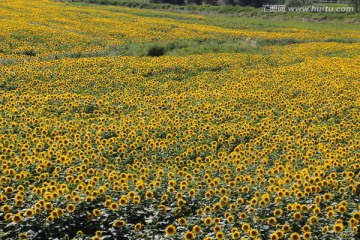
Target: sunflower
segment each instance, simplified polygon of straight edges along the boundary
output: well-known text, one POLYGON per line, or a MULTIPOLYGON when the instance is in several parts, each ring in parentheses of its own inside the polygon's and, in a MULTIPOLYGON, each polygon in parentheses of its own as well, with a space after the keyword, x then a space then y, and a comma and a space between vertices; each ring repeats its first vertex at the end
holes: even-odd
POLYGON ((56 208, 55 210, 60 218, 62 216, 64 215, 64 211, 60 208, 56 208))
POLYGON ((278 237, 280 239, 284 237, 284 232, 280 230, 276 231, 275 233, 278 237))
POLYGON ((77 203, 78 202, 81 200, 80 196, 74 196, 73 199, 73 201, 77 203))
POLYGON ((290 231, 291 229, 290 225, 289 224, 285 224, 284 226, 283 224, 282 230, 286 233, 290 231))
POLYGON ((113 211, 119 210, 118 209, 119 207, 117 203, 114 202, 110 204, 109 208, 113 211))
POLYGON ((11 206, 6 204, 7 205, 3 205, 1 208, 1 211, 5 213, 7 213, 11 211, 11 206))
POLYGON ((344 227, 342 223, 338 223, 334 225, 333 230, 335 233, 339 233, 343 231, 344 227))
POLYGON ((25 233, 20 233, 18 236, 19 239, 22 240, 28 239, 28 235, 25 233))
POLYGON ((149 190, 149 192, 148 190, 145 194, 145 198, 148 199, 152 199, 154 197, 154 193, 153 192, 149 190))
POLYGON ((203 221, 206 226, 210 226, 213 222, 213 219, 210 217, 206 217, 203 221))
POLYGON ((295 232, 291 234, 290 237, 291 240, 300 240, 301 238, 300 234, 296 232, 295 232))
POLYGON ((252 229, 248 231, 249 236, 253 238, 255 238, 259 235, 259 231, 256 229, 252 229))
POLYGON ((351 219, 350 217, 349 223, 352 227, 356 227, 359 223, 359 222, 356 218, 352 217, 351 219))
POLYGON ((161 197, 161 202, 164 202, 168 199, 168 195, 167 194, 163 194, 161 197))
POLYGON ((176 232, 176 227, 172 225, 170 225, 166 227, 165 232, 166 235, 171 236, 175 234, 176 232))
POLYGON ((186 224, 187 222, 185 218, 182 217, 182 218, 177 219, 178 224, 181 226, 187 225, 186 224))
POLYGON ((244 212, 241 212, 239 216, 240 219, 245 219, 247 216, 248 215, 244 212))
POLYGON ((237 205, 233 203, 229 205, 230 209, 234 211, 238 210, 237 209, 237 205))
POLYGON ((225 238, 225 234, 221 231, 220 231, 216 233, 216 239, 219 240, 223 240, 225 238))
POLYGON ((205 214, 206 213, 210 213, 211 211, 211 207, 209 206, 205 206, 204 209, 205 214))
POLYGON ((347 207, 342 205, 338 207, 337 210, 339 213, 345 213, 347 209, 345 208, 347 207))
POLYGON ((13 215, 11 219, 13 221, 11 222, 18 223, 22 221, 22 219, 21 215, 17 214, 15 215, 13 215))
POLYGON ((133 202, 135 205, 139 205, 141 201, 141 197, 139 196, 135 196, 133 200, 133 202))
POLYGON ((310 232, 311 231, 311 227, 309 225, 305 225, 302 227, 302 231, 305 232, 310 232))
POLYGON ((45 203, 45 206, 44 206, 46 210, 52 210, 53 208, 53 204, 49 202, 45 203))
POLYGON ((327 201, 330 201, 332 198, 332 194, 330 193, 326 193, 323 195, 323 199, 327 201))
MULTIPOLYGON (((127 196, 123 196, 119 199, 118 203, 122 206, 124 206, 128 203, 128 199, 129 200, 127 196)), ((135 193, 134 196, 132 197, 135 197, 135 193)))
POLYGON ((309 219, 309 223, 312 225, 317 224, 319 220, 320 219, 316 216, 311 216, 309 219))
POLYGON ((275 209, 273 213, 275 217, 281 217, 283 213, 282 209, 275 209))
POLYGON ((123 227, 127 224, 126 223, 124 220, 115 220, 113 223, 113 227, 118 227, 116 228, 123 227))
POLYGON ((13 215, 10 213, 6 213, 4 216, 4 220, 10 222, 8 221, 12 221, 12 219, 13 215))
POLYGON ((267 222, 269 225, 273 225, 277 222, 275 217, 271 217, 267 219, 267 222))
POLYGON ((22 200, 16 200, 15 203, 16 208, 17 207, 21 207, 24 203, 24 201, 22 200))
POLYGON ((195 196, 196 192, 196 190, 194 189, 190 189, 188 192, 189 196, 191 197, 195 196))
POLYGON ((175 207, 174 214, 176 217, 179 213, 180 215, 181 210, 182 211, 181 207, 177 207, 176 209, 175 207))
POLYGON ((102 235, 102 231, 99 230, 98 229, 95 233, 96 236, 101 237, 102 235))
POLYGON ((228 223, 233 223, 235 221, 235 217, 231 215, 229 215, 226 220, 228 223))
POLYGON ((74 204, 69 204, 68 206, 67 204, 66 210, 70 213, 74 212, 75 210, 76 209, 74 204))
POLYGON ((274 233, 270 235, 270 240, 278 240, 279 238, 277 234, 275 233, 274 233))
POLYGON ((183 235, 184 239, 185 240, 193 240, 195 237, 194 233, 189 231, 187 232, 183 235))
POLYGON ((6 187, 5 189, 5 193, 10 194, 12 194, 14 192, 14 188, 10 187, 6 187))
POLYGON ((136 231, 140 231, 142 227, 142 224, 141 223, 137 223, 136 225, 135 223, 134 230, 136 231))
POLYGON ((250 229, 250 225, 248 223, 244 223, 241 227, 242 231, 246 232, 250 229))
POLYGON ((237 198, 236 203, 240 205, 241 205, 245 203, 245 200, 242 198, 237 198))
POLYGON ((177 202, 178 207, 181 207, 185 205, 186 201, 183 199, 178 199, 177 202))
POLYGON ((46 221, 49 222, 53 222, 54 220, 54 216, 51 215, 47 217, 46 221))
POLYGON ((300 220, 302 219, 302 214, 299 212, 295 212, 293 215, 293 217, 294 219, 299 221, 300 220))
POLYGON ((334 217, 335 213, 333 210, 329 210, 329 212, 328 210, 326 214, 327 218, 329 218, 330 219, 334 217))
POLYGON ((239 239, 241 235, 239 231, 234 231, 233 233, 232 231, 231 238, 234 239, 239 239))
POLYGON ((199 225, 194 225, 192 229, 192 231, 196 234, 200 233, 202 229, 199 225))
POLYGON ((248 212, 250 213, 254 213, 255 212, 255 208, 254 207, 250 207, 249 209, 248 207, 248 212))
POLYGON ((213 206, 213 210, 217 212, 221 211, 222 207, 223 206, 219 203, 215 203, 213 206))
POLYGON ((55 218, 54 219, 58 217, 58 215, 57 210, 56 212, 55 210, 51 212, 51 217, 55 218))
POLYGON ((98 209, 93 209, 92 214, 96 217, 101 216, 102 215, 102 211, 98 209))
POLYGON ((307 240, 307 239, 311 239, 312 237, 312 236, 311 232, 306 232, 303 234, 303 238, 307 240))
POLYGON ((167 210, 167 207, 164 205, 160 204, 157 208, 159 212, 159 213, 164 214, 166 214, 167 210))
POLYGON ((320 214, 321 210, 319 207, 314 207, 312 210, 312 212, 316 215, 320 214))
POLYGON ((220 232, 222 229, 220 225, 216 225, 213 227, 213 231, 216 232, 220 232))

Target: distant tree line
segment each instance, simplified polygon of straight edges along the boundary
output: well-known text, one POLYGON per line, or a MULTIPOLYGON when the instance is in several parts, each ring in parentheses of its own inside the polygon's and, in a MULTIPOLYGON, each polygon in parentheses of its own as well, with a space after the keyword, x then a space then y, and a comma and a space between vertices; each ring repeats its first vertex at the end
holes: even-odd
POLYGON ((329 2, 333 3, 337 2, 338 3, 347 3, 355 7, 356 12, 359 12, 360 6, 360 0, 150 0, 150 3, 166 3, 176 5, 211 5, 220 6, 225 5, 242 6, 261 7, 265 5, 277 5, 298 6, 302 6, 312 4, 316 2, 319 3, 325 3, 329 2))
POLYGON ((151 3, 167 3, 177 5, 189 5, 193 4, 197 5, 201 5, 205 4, 210 5, 219 5, 217 6, 226 5, 248 6, 257 7, 262 7, 263 5, 270 4, 283 4, 285 0, 150 0, 151 3))

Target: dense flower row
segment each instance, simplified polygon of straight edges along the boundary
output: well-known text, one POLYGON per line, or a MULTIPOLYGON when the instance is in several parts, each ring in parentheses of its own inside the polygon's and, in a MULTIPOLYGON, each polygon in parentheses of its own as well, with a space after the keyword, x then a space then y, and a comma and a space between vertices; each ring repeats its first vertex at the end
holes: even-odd
POLYGON ((230 37, 244 39, 293 39, 293 41, 322 40, 337 39, 340 37, 346 39, 359 39, 358 33, 353 30, 336 31, 327 29, 322 31, 315 30, 288 28, 274 28, 270 32, 251 28, 245 29, 231 29, 219 26, 208 25, 206 17, 193 15, 184 15, 177 13, 167 13, 160 14, 154 11, 134 9, 119 7, 110 7, 86 6, 43 0, 27 1, 1 1, 0 6, 1 25, 0 38, 0 59, 26 59, 30 56, 39 58, 60 57, 64 55, 72 55, 92 53, 99 53, 105 51, 118 51, 119 47, 125 43, 133 43, 182 39, 192 39, 203 40, 210 39, 225 40, 230 37), (198 20, 193 23, 190 19, 201 20, 201 25, 198 20))
POLYGON ((191 239, 191 236, 225 238, 249 237, 296 238, 297 234, 307 238, 312 235, 321 236, 354 236, 358 231, 359 150, 360 146, 359 125, 359 58, 344 59, 334 66, 332 58, 307 59, 298 64, 293 64, 285 58, 281 67, 269 65, 269 57, 234 54, 211 55, 135 59, 122 57, 35 62, 3 67, 3 79, 7 80, 1 92, 1 185, 2 217, 9 222, 15 222, 3 229, 11 232, 16 229, 31 230, 40 222, 47 222, 47 230, 42 234, 56 233, 56 227, 64 226, 91 234, 98 230, 107 235, 116 234, 143 238, 166 233, 191 239))

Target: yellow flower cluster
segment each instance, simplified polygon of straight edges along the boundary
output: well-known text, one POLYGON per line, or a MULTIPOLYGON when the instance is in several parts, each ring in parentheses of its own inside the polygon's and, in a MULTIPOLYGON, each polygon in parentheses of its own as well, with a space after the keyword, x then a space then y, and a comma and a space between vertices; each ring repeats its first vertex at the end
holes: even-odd
POLYGON ((0 6, 1 25, 0 38, 0 59, 26 59, 30 56, 36 56, 37 58, 66 56, 71 54, 75 55, 80 53, 85 54, 114 50, 125 43, 133 43, 182 39, 194 39, 201 40, 212 39, 225 40, 231 37, 245 39, 295 39, 299 41, 306 40, 320 40, 335 39, 340 36, 346 39, 359 39, 358 31, 350 30, 339 31, 331 30, 318 31, 305 29, 285 28, 279 28, 270 32, 262 30, 250 29, 234 29, 206 24, 207 20, 204 16, 188 15, 184 18, 180 13, 168 13, 160 18, 156 11, 134 9, 119 7, 105 7, 89 6, 85 7, 81 5, 67 4, 55 1, 41 0, 36 1, 26 0, 24 1, 1 1, 0 6), (189 19, 201 20, 204 24, 189 22, 189 19), (155 15, 149 16, 149 12, 155 15))
MULTIPOLYGON (((112 238, 149 239, 158 235, 162 239, 300 239, 355 238, 359 236, 360 207, 359 203, 360 171, 360 43, 337 44, 329 42, 270 47, 268 55, 225 54, 208 54, 179 57, 140 58, 130 57, 65 58, 49 61, 37 59, 0 66, 0 218, 0 229, 11 238, 66 238, 80 238, 84 235, 99 239, 105 236, 112 238)), ((0 2, 2 37, 13 42, 14 51, 36 44, 35 49, 45 55, 65 51, 92 51, 103 44, 120 44, 124 41, 140 41, 154 35, 151 26, 164 35, 158 35, 159 39, 227 34, 265 37, 262 32, 229 30, 216 27, 177 23, 177 27, 170 27, 177 21, 169 19, 159 21, 149 18, 131 15, 131 8, 128 14, 115 12, 116 7, 96 8, 44 1, 15 1, 16 3, 0 2), (80 44, 89 40, 100 41, 86 46, 80 44), (122 38, 110 37, 122 32, 122 38), (66 19, 61 10, 69 12, 66 19)), ((313 33, 295 29, 283 29, 283 34, 312 37, 313 33)), ((267 38, 279 38, 277 33, 267 33, 267 38)), ((324 39, 336 33, 322 32, 324 39)), ((10 59, 13 54, 1 53, 10 59)))

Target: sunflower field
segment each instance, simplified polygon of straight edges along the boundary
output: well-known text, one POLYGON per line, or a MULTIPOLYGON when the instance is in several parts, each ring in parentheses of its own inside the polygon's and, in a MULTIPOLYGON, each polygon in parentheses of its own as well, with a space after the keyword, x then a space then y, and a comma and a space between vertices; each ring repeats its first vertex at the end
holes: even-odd
POLYGON ((280 26, 269 30, 264 27, 237 27, 225 25, 225 20, 214 24, 209 16, 186 13, 166 12, 44 0, 0 1, 0 239, 157 239, 272 239, 360 239, 360 30, 350 24, 339 29, 329 26, 322 29, 280 26), (215 53, 208 51, 201 54, 167 54, 157 57, 126 54, 126 47, 175 41, 196 41, 200 44, 211 40, 221 44, 231 40, 241 42, 258 50, 251 53, 224 51, 215 53))

